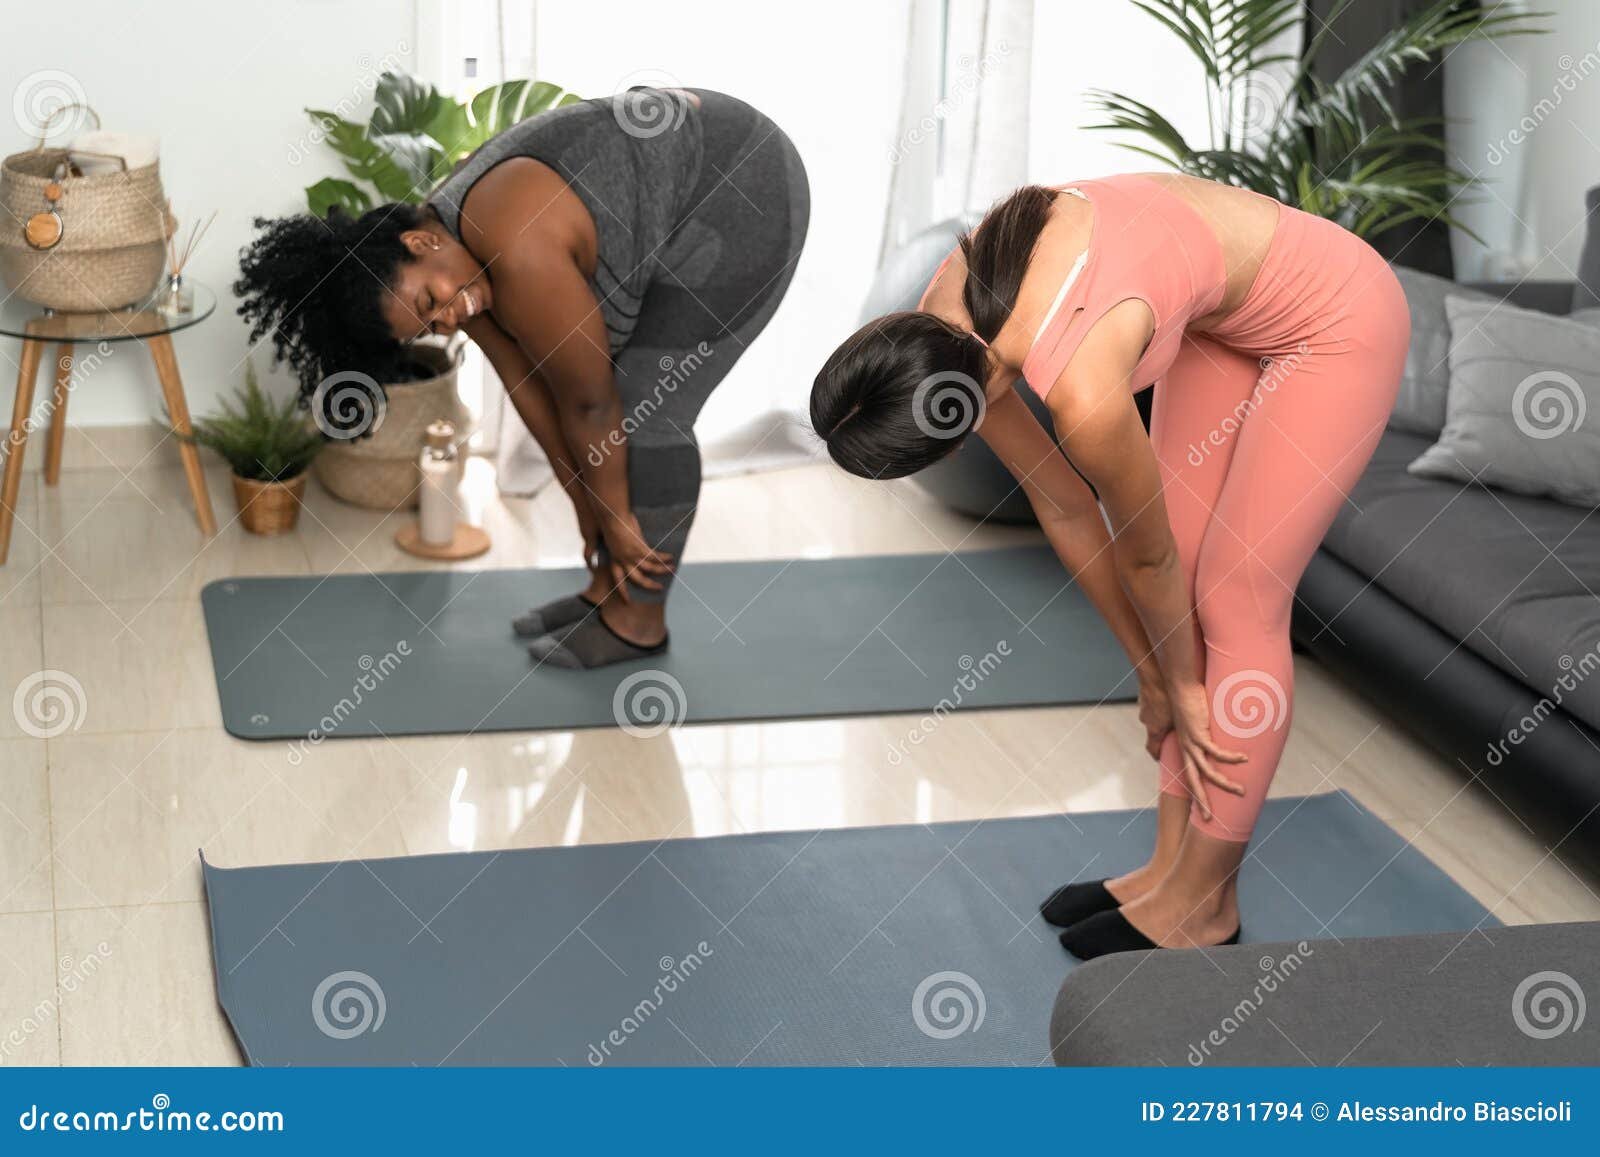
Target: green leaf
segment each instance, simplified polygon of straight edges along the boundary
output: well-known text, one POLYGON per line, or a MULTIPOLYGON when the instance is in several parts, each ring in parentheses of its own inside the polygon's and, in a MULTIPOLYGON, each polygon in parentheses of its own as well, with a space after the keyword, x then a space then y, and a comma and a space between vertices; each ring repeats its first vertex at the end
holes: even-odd
POLYGON ((231 395, 219 399, 219 412, 194 420, 190 435, 173 434, 183 440, 215 450, 238 476, 259 481, 286 481, 304 472, 325 444, 325 439, 300 409, 296 394, 276 403, 259 385, 253 363, 247 363, 245 383, 231 395))
POLYGON ((407 74, 386 72, 381 76, 374 93, 375 108, 370 120, 371 135, 411 134, 424 132, 437 113, 439 106, 445 99, 433 86, 407 74))
POLYGON ((325 218, 332 207, 337 205, 353 216, 360 216, 372 207, 371 199, 360 187, 349 181, 338 178, 328 177, 305 189, 309 210, 313 215, 325 218))

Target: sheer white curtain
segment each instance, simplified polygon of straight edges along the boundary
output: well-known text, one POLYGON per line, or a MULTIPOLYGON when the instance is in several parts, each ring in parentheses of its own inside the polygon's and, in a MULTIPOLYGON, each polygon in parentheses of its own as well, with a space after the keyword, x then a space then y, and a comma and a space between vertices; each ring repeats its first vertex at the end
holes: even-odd
POLYGON ((913 0, 907 14, 907 45, 891 184, 879 249, 880 261, 930 224, 969 213, 980 213, 1003 194, 1028 181, 1034 0, 913 0))

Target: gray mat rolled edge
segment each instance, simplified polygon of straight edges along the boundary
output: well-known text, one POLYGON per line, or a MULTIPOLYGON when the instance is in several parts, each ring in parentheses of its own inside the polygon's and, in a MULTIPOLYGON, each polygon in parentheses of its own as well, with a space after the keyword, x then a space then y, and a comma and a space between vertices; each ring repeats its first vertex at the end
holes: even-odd
POLYGON ((1199 953, 1158 951, 1102 957, 1070 973, 1054 1004, 1050 1028, 1051 1050, 1057 1065, 1293 1066, 1466 1065, 1559 1066, 1600 1064, 1600 1030, 1586 1018, 1587 995, 1600 994, 1600 922, 1518 926, 1484 926, 1462 933, 1241 945, 1199 953))

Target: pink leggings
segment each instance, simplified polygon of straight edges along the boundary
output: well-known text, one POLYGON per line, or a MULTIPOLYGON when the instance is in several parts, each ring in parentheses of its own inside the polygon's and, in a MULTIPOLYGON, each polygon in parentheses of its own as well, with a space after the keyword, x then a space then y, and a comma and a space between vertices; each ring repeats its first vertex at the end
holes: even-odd
MULTIPOLYGON (((1228 841, 1248 841, 1287 740, 1293 699, 1290 616, 1295 587, 1318 545, 1365 467, 1383 431, 1401 379, 1410 329, 1405 296, 1388 265, 1364 242, 1328 221, 1284 207, 1266 260, 1245 302, 1209 334, 1190 332, 1154 395, 1151 436, 1163 477, 1163 496, 1204 643, 1201 652, 1215 741, 1248 755, 1248 762, 1219 768, 1246 788, 1242 798, 1208 786, 1212 821, 1191 810, 1191 825, 1228 841)), ((1161 751, 1161 791, 1185 796, 1176 741, 1169 735, 1161 751)))

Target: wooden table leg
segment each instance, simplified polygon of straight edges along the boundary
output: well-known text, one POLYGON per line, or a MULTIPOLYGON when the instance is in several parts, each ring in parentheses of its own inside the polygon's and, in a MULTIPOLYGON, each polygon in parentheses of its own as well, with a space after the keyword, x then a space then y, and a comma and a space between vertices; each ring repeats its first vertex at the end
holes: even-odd
POLYGON ((25 446, 31 420, 31 408, 44 342, 25 338, 22 343, 22 353, 14 402, 13 418, 6 448, 4 478, 0 488, 0 564, 4 564, 8 554, 14 517, 19 495, 25 446))
POLYGON ((57 345, 57 368, 53 393, 51 422, 47 439, 44 469, 44 480, 47 485, 56 485, 59 480, 61 465, 63 442, 66 427, 66 413, 73 362, 73 343, 63 342, 57 345))
MULTIPOLYGON (((191 432, 190 416, 170 336, 163 334, 148 338, 146 342, 154 361, 173 429, 185 436, 191 432)), ((216 533, 216 524, 197 448, 190 441, 180 440, 179 450, 201 529, 206 536, 216 533)))

